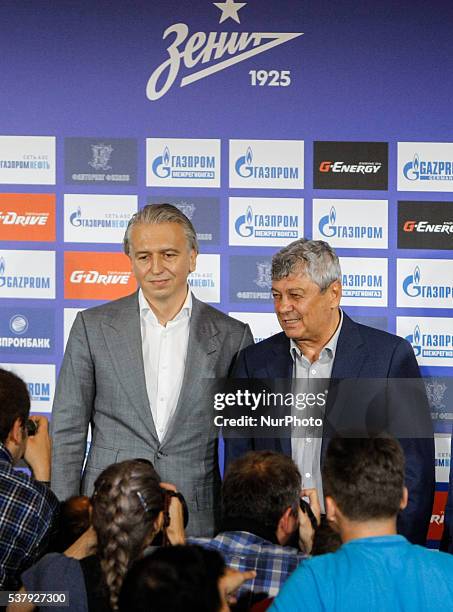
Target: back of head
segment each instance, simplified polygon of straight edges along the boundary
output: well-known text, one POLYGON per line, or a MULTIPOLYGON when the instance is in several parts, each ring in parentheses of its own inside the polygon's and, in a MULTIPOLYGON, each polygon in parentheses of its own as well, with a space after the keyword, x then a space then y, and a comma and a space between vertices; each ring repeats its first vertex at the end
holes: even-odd
POLYGON ((341 270, 338 257, 334 251, 327 242, 318 240, 308 240, 303 238, 293 242, 276 253, 272 259, 272 280, 280 280, 287 277, 292 274, 304 273, 324 291, 328 287, 336 280, 341 281, 341 270))
POLYGON ((27 387, 23 380, 11 372, 1 369, 0 370, 0 442, 4 443, 8 437, 9 432, 10 432, 15 421, 19 418, 24 425, 30 413, 30 399, 27 387))
POLYGON ((112 465, 105 469, 96 480, 92 502, 92 523, 98 537, 98 554, 100 558, 103 576, 110 595, 111 607, 116 610, 119 591, 126 572, 131 564, 142 552, 154 530, 154 524, 159 514, 164 508, 164 494, 160 486, 160 479, 149 460, 135 459, 112 465))
POLYGON ((189 218, 175 206, 166 203, 160 204, 150 204, 145 206, 132 216, 128 223, 123 242, 124 252, 129 256, 130 244, 130 233, 133 226, 140 224, 151 224, 174 223, 181 225, 186 236, 189 250, 194 250, 197 254, 199 250, 196 232, 189 218))
POLYGON ((400 508, 404 484, 404 454, 398 441, 386 434, 368 438, 336 437, 330 442, 322 470, 324 495, 333 498, 344 516, 353 521, 363 521, 390 518, 397 515, 400 508))
POLYGON ((301 478, 298 470, 292 459, 282 454, 270 451, 256 451, 248 453, 231 463, 226 472, 222 488, 222 510, 224 523, 233 520, 239 523, 241 519, 250 519, 268 529, 275 531, 282 515, 288 507, 292 507, 296 514, 301 487, 301 478))
POLYGON ((124 581, 120 596, 119 605, 121 612, 141 612, 145 610, 156 612, 185 612, 191 610, 199 612, 218 612, 221 604, 218 583, 225 570, 225 564, 220 554, 216 551, 204 549, 198 546, 172 546, 157 549, 154 553, 136 562, 129 572, 124 581))

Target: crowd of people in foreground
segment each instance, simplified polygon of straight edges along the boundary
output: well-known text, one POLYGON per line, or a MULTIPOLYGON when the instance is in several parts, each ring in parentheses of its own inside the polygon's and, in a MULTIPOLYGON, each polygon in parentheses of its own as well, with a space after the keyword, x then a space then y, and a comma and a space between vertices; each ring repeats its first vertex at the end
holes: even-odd
POLYGON ((97 477, 92 498, 77 497, 60 504, 49 488, 51 446, 45 417, 29 417, 30 404, 26 385, 15 375, 0 369, 0 588, 16 593, 7 610, 50 609, 49 601, 40 601, 28 595, 66 593, 67 601, 61 601, 61 610, 87 611, 182 611, 223 612, 233 607, 239 610, 436 610, 453 608, 453 556, 411 544, 396 531, 397 515, 407 504, 409 494, 404 485, 404 456, 398 441, 386 435, 367 438, 337 437, 330 442, 322 470, 325 510, 323 518, 315 489, 301 490, 301 474, 291 458, 271 451, 251 452, 229 464, 223 484, 221 526, 215 538, 186 538, 187 508, 172 483, 163 483, 151 462, 138 458, 111 465, 97 477), (23 457, 31 469, 31 476, 14 468, 23 457))

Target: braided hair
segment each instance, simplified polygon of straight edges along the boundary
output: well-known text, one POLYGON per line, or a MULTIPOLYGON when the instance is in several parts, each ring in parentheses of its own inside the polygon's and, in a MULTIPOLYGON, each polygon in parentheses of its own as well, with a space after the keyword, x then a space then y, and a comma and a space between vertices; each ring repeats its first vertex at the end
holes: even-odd
POLYGON ((108 591, 110 603, 113 610, 118 610, 118 598, 123 580, 130 566, 141 554, 155 527, 155 522, 159 514, 164 508, 164 494, 160 486, 160 479, 150 461, 137 459, 120 462, 107 467, 96 480, 93 498, 92 522, 98 538, 98 552, 103 578, 108 591))

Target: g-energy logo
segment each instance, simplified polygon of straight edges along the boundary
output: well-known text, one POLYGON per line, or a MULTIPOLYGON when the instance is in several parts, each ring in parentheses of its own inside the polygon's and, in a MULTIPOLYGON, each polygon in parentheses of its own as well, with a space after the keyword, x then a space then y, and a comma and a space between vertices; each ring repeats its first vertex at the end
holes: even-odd
MULTIPOLYGON (((183 23, 175 23, 167 28, 163 34, 163 41, 168 37, 175 36, 167 48, 168 58, 157 67, 151 75, 146 85, 146 97, 153 102, 166 94, 178 78, 181 68, 181 64, 192 72, 180 78, 180 88, 188 85, 282 44, 301 36, 304 33, 240 32, 197 32, 190 34, 188 26, 183 23), (212 65, 205 67, 197 67, 208 63, 212 65)), ((237 3, 233 0, 227 0, 223 2, 213 3, 221 12, 219 23, 231 18, 239 24, 240 20, 238 13, 248 3, 237 3)))

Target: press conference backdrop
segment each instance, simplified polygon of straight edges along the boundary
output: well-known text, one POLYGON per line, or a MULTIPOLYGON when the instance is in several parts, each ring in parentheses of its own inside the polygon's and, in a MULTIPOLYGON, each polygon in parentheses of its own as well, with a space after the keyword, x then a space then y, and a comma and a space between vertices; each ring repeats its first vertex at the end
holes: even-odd
POLYGON ((201 247, 197 270, 189 280, 195 295, 251 325, 257 341, 279 331, 270 296, 270 260, 275 250, 302 236, 330 241, 341 257, 344 291, 342 306, 354 319, 406 337, 412 344, 426 381, 436 433, 437 494, 430 535, 433 544, 441 532, 450 458, 449 443, 453 413, 453 255, 453 135, 451 127, 451 69, 453 6, 450 1, 427 2, 292 0, 120 2, 101 0, 87 2, 4 0, 0 5, 1 54, 0 205, 0 362, 23 376, 29 385, 34 412, 49 413, 65 343, 76 311, 131 293, 135 288, 129 263, 119 246, 129 217, 148 202, 172 202, 194 221, 201 247))

